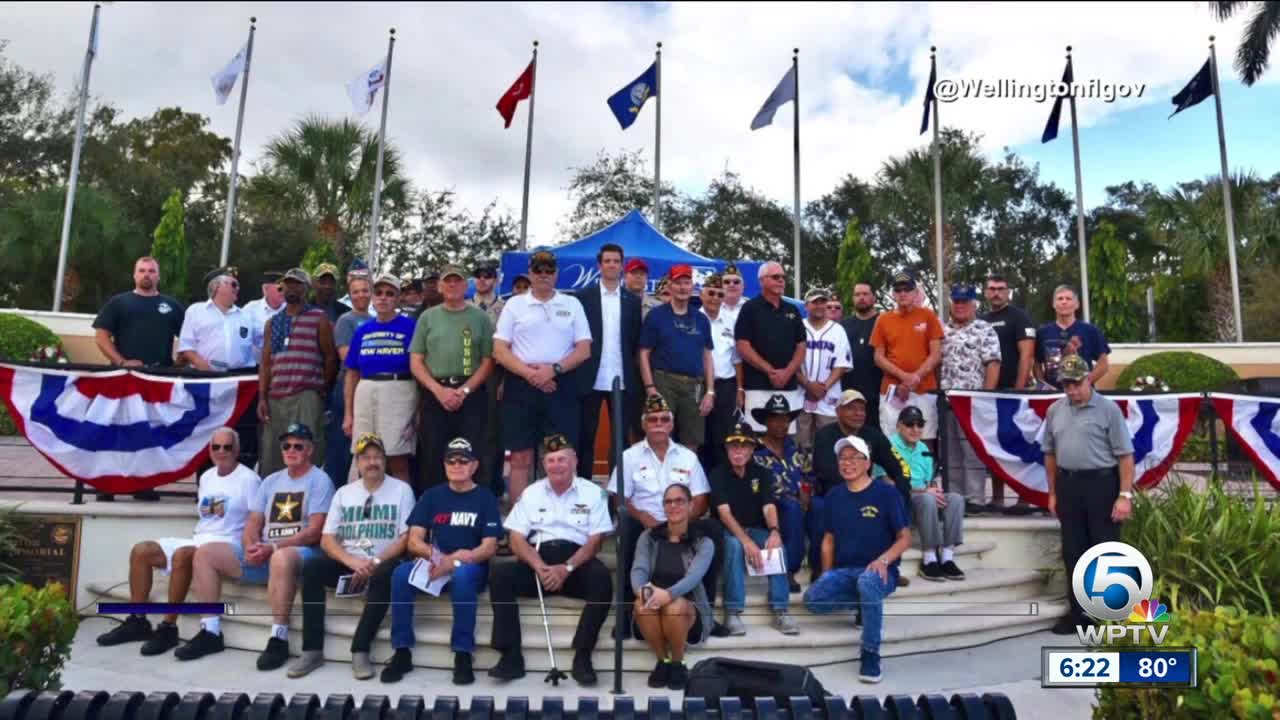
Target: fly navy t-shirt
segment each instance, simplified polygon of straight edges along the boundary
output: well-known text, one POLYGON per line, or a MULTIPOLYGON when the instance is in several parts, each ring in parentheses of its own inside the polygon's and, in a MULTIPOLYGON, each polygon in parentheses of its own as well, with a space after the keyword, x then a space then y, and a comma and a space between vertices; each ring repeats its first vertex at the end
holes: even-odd
POLYGON ((466 492, 455 492, 447 483, 430 488, 417 503, 408 519, 408 525, 427 528, 431 543, 447 554, 462 549, 475 549, 487 537, 500 538, 503 531, 498 503, 492 491, 485 487, 477 486, 466 492))
MULTIPOLYGON (((835 542, 835 568, 865 568, 889 549, 896 541, 898 532, 908 526, 902 496, 894 486, 884 482, 872 481, 866 488, 856 493, 849 491, 847 483, 839 484, 829 490, 824 499, 823 520, 825 531, 833 534, 835 542)), ((890 564, 890 570, 896 574, 899 568, 900 560, 890 564)))

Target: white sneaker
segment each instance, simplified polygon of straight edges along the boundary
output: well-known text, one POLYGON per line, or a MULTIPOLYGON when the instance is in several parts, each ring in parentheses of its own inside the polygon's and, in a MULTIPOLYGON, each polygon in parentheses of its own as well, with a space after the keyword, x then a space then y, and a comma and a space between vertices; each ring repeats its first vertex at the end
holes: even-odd
POLYGON ((799 634, 799 628, 795 620, 786 611, 774 612, 773 627, 785 635, 795 635, 799 634))
POLYGON ((747 631, 740 613, 728 613, 725 624, 728 630, 730 636, 744 636, 747 631))

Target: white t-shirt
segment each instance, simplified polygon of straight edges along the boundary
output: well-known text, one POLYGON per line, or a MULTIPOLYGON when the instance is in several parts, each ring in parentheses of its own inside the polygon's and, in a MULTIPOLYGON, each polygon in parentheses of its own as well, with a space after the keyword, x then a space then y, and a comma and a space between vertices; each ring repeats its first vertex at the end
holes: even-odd
POLYGON ((196 509, 199 518, 195 526, 193 540, 196 545, 212 542, 240 543, 252 500, 260 482, 259 476, 252 470, 240 463, 229 475, 221 476, 216 466, 206 471, 199 479, 198 498, 196 509))
POLYGON ((413 492, 406 482, 386 475, 381 485, 371 496, 362 480, 353 481, 337 490, 330 505, 322 533, 336 536, 346 551, 355 555, 378 556, 407 529, 407 522, 415 503, 413 492))
POLYGON ((498 321, 493 339, 509 342, 514 355, 526 364, 555 364, 572 352, 576 342, 593 339, 581 302, 576 297, 557 291, 546 303, 539 300, 530 292, 508 298, 498 321))
MULTIPOLYGON (((663 495, 671 484, 685 484, 693 497, 710 493, 710 487, 704 471, 695 453, 686 447, 670 441, 664 460, 660 461, 645 439, 624 451, 623 462, 627 476, 624 492, 624 499, 630 499, 638 510, 646 512, 660 522, 667 520, 663 506, 663 495)), ((610 493, 616 494, 617 480, 616 467, 611 474, 608 488, 610 493)))
MULTIPOLYGON (((851 351, 845 329, 838 323, 829 321, 819 330, 815 330, 807 317, 803 322, 806 334, 806 351, 803 368, 806 376, 812 382, 826 382, 835 368, 852 368, 851 351)), ((840 381, 831 386, 824 398, 819 401, 810 400, 806 393, 804 404, 804 411, 834 417, 842 389, 840 381)))

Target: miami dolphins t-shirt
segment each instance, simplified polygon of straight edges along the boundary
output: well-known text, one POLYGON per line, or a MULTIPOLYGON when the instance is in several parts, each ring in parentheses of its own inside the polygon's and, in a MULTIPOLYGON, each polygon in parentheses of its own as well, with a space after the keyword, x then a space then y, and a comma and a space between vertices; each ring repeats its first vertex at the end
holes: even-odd
POLYGON ((320 467, 312 466, 306 474, 296 479, 289 476, 288 468, 275 472, 263 480, 254 496, 251 511, 265 513, 262 542, 269 542, 281 540, 302 531, 308 523, 310 516, 317 513, 326 513, 331 504, 334 493, 332 481, 320 467))
POLYGON ((252 500, 260 481, 256 473, 242 464, 237 464, 236 468, 226 476, 220 475, 217 466, 211 468, 199 477, 197 511, 199 518, 195 526, 193 540, 196 545, 212 542, 240 543, 252 500))
POLYGON ((401 534, 406 531, 408 518, 414 506, 413 490, 404 482, 391 476, 385 476, 383 481, 373 493, 369 492, 363 481, 355 481, 343 486, 335 493, 326 518, 323 534, 336 535, 346 551, 358 556, 377 557, 401 534))
POLYGON ((446 483, 427 490, 414 508, 408 522, 410 526, 424 527, 428 530, 431 543, 447 554, 460 549, 472 549, 478 547, 485 537, 499 538, 503 532, 497 499, 489 488, 477 486, 466 492, 456 492, 446 483))

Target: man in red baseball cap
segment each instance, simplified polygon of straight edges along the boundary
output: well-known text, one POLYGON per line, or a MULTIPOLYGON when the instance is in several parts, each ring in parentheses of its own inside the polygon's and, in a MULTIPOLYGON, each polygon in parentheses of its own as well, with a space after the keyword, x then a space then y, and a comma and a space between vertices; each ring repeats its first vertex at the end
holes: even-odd
POLYGON ((696 452, 703 442, 705 434, 705 418, 713 407, 715 395, 714 386, 713 344, 710 322, 706 315, 695 311, 689 306, 692 293, 692 267, 681 264, 671 268, 668 279, 672 295, 671 302, 654 308, 645 320, 638 343, 640 371, 646 395, 660 394, 671 404, 677 441, 696 452))

